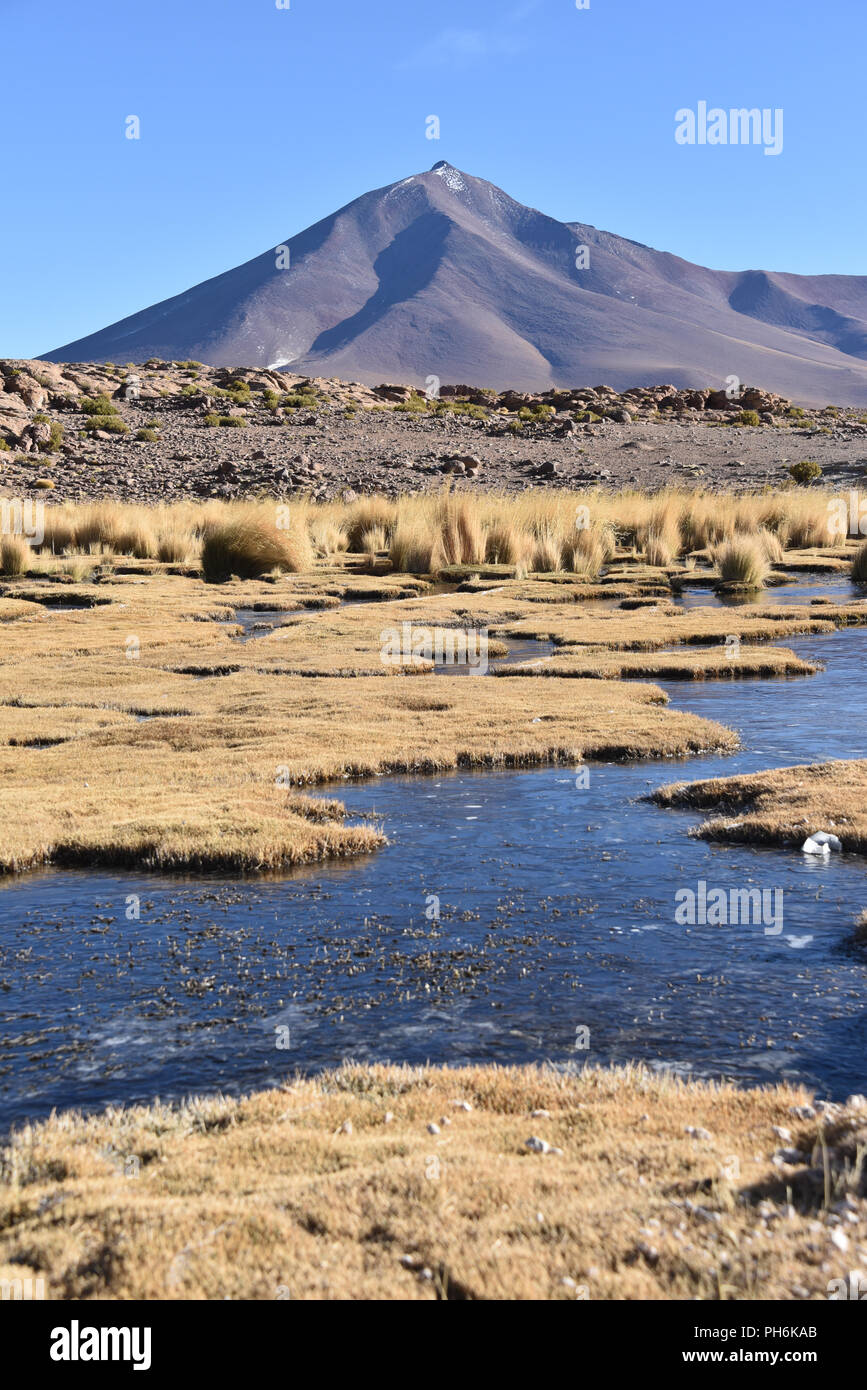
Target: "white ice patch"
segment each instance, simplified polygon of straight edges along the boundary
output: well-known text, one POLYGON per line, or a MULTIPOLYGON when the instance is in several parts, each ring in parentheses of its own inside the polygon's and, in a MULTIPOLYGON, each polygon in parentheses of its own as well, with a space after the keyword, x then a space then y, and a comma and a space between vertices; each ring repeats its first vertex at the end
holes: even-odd
POLYGON ((459 172, 451 166, 447 165, 443 166, 434 170, 437 175, 445 180, 448 187, 454 191, 466 191, 466 186, 459 172))
POLYGON ((392 186, 386 195, 386 200, 387 200, 395 195, 399 189, 403 188, 415 182, 415 176, 410 176, 410 177, 399 182, 392 186))

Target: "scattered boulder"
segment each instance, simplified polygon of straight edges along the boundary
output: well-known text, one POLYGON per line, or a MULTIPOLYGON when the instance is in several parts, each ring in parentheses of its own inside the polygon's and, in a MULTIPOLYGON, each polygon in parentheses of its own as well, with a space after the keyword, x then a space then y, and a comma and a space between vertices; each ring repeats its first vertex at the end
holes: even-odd
POLYGON ((837 836, 826 832, 817 832, 807 838, 802 847, 802 852, 809 855, 829 856, 832 851, 838 852, 842 851, 842 843, 837 836))

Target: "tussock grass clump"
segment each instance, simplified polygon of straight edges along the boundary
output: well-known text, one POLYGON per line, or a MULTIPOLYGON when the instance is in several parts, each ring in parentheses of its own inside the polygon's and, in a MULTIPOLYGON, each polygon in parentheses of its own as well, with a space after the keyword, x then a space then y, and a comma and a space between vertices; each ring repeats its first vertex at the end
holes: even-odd
POLYGON ((162 563, 183 563, 189 561, 195 549, 196 539, 194 532, 171 517, 159 527, 156 537, 156 558, 162 563))
POLYGON ((348 550, 348 538, 340 524, 329 515, 313 517, 309 528, 311 540, 317 557, 324 559, 348 550))
POLYGON ((385 528, 381 526, 372 526, 363 533, 361 548, 365 554, 372 558, 382 551, 387 550, 388 546, 388 540, 385 528))
POLYGON ((238 512, 209 529, 203 541, 201 559, 204 576, 208 582, 221 582, 234 575, 240 578, 255 578, 275 570, 292 573, 304 572, 313 566, 313 548, 306 528, 297 525, 287 529, 279 529, 274 511, 265 507, 257 507, 238 512))
POLYGON ((608 547, 613 545, 613 539, 608 531, 598 528, 584 528, 576 531, 564 539, 561 550, 561 567, 565 570, 584 575, 589 578, 596 578, 612 552, 608 547))
POLYGON ((116 554, 125 554, 141 559, 155 559, 157 547, 152 524, 152 514, 143 509, 126 507, 120 504, 108 502, 95 504, 84 509, 75 519, 75 546, 83 551, 100 547, 116 554))
POLYGON ((647 536, 644 546, 644 553, 647 564, 651 566, 664 568, 670 565, 674 558, 674 552, 665 534, 661 532, 652 531, 647 536))
POLYGON ((853 582, 860 584, 867 584, 867 543, 858 550, 853 561, 851 575, 853 582))
POLYGON ((403 573, 425 575, 432 574, 443 562, 439 539, 419 518, 399 516, 396 523, 389 550, 389 556, 394 570, 403 573))
POLYGON ((784 557, 784 547, 779 537, 767 528, 761 528, 757 533, 757 538, 765 553, 767 558, 772 564, 781 562, 784 557))
POLYGON ((76 542, 76 525, 73 514, 64 508, 53 507, 45 510, 43 539, 40 548, 48 550, 56 554, 72 549, 76 542))
POLYGON ((532 567, 534 571, 542 573, 558 572, 561 568, 563 544, 561 536, 557 527, 552 524, 542 528, 536 537, 532 560, 532 567))
POLYGON ((365 536, 368 531, 378 529, 386 538, 386 546, 393 530, 395 522, 395 506, 384 498, 377 496, 362 499, 353 505, 346 522, 347 549, 353 553, 363 553, 367 548, 365 544, 365 536))
POLYGON ((500 521, 495 520, 487 526, 485 538, 485 560, 489 563, 507 565, 525 565, 529 563, 532 553, 532 546, 529 537, 514 522, 506 520, 500 521))
POLYGON ((436 521, 443 560, 446 565, 483 563, 485 556, 485 539, 478 507, 471 498, 445 495, 439 502, 436 513, 436 521))
POLYGON ((13 534, 0 536, 0 571, 4 575, 10 577, 19 576, 27 572, 34 562, 34 557, 30 545, 23 536, 13 534))
POLYGON ((751 589, 763 588, 770 572, 767 550, 758 537, 744 536, 737 536, 716 548, 712 554, 723 583, 738 585, 751 589))

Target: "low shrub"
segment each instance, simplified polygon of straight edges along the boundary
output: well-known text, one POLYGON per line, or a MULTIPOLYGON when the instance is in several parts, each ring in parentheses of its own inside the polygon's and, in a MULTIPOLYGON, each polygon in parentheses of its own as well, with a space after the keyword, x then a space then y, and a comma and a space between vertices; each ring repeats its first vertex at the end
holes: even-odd
POLYGON ((201 560, 204 577, 209 582, 221 582, 234 575, 240 578, 256 578, 275 570, 296 573, 308 570, 313 565, 313 549, 305 528, 278 529, 273 509, 258 507, 241 513, 209 529, 204 538, 201 560))

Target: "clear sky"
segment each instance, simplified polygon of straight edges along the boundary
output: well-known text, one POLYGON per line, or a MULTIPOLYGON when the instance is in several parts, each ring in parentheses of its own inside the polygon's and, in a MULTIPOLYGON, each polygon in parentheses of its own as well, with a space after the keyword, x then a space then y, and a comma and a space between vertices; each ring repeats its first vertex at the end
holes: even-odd
POLYGON ((367 191, 424 169, 443 158, 561 220, 580 220, 716 268, 867 274, 864 89, 866 0, 592 0, 580 11, 573 0, 288 0, 154 0, 133 5, 120 0, 0 0, 0 123, 5 194, 0 222, 0 356, 32 356, 70 341, 251 258, 367 191), (683 146, 675 142, 675 112, 702 102, 719 107, 783 108, 785 144, 777 157, 758 146, 683 146), (441 139, 426 139, 426 117, 439 116, 441 139), (126 139, 126 120, 140 119, 140 140, 126 139))

